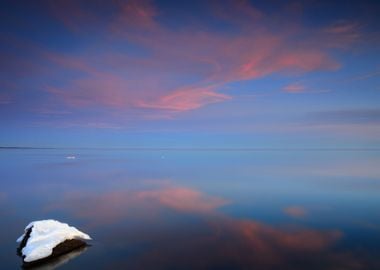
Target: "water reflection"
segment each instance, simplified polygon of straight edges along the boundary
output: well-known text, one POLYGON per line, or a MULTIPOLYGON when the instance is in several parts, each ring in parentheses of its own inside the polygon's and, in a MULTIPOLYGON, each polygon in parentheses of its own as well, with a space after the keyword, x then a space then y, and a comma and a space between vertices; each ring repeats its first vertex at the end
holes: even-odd
MULTIPOLYGON (((127 256, 120 260, 113 260, 109 263, 111 268, 145 269, 153 268, 158 269, 207 269, 231 267, 235 269, 239 269, 263 267, 268 268, 287 265, 292 269, 301 269, 309 265, 318 265, 340 267, 350 267, 345 262, 339 260, 339 255, 328 252, 342 236, 342 232, 336 229, 318 230, 298 226, 282 227, 277 227, 250 219, 233 218, 223 213, 220 208, 232 202, 221 198, 205 194, 197 190, 184 187, 171 187, 166 185, 152 190, 124 191, 117 191, 105 193, 70 193, 65 195, 62 201, 54 206, 80 218, 85 219, 94 226, 109 233, 103 234, 101 241, 110 246, 114 245, 118 246, 116 252, 130 251, 135 246, 144 248, 134 253, 133 257, 127 256), (135 225, 128 225, 132 220, 135 225), (109 232, 107 228, 112 227, 109 232)), ((294 216, 301 216, 305 214, 303 208, 297 207, 291 207, 285 210, 294 216)))
POLYGON ((300 206, 289 206, 283 209, 284 213, 291 217, 298 218, 304 217, 308 214, 306 209, 304 207, 300 206))
POLYGON ((250 220, 236 220, 225 217, 221 218, 206 218, 202 223, 180 228, 173 228, 168 225, 160 228, 159 232, 153 232, 151 227, 135 232, 139 239, 132 238, 130 232, 125 235, 120 231, 116 231, 111 237, 112 241, 125 241, 131 245, 142 241, 147 243, 148 248, 128 260, 113 261, 111 265, 115 268, 144 269, 231 269, 257 269, 258 267, 268 269, 276 268, 303 269, 311 265, 322 265, 336 267, 348 267, 345 263, 339 261, 328 252, 330 247, 343 235, 338 231, 318 231, 320 230, 294 228, 290 230, 281 229, 250 220))
POLYGON ((95 238, 91 248, 77 259, 65 264, 64 269, 289 269, 380 269, 378 254, 380 247, 380 223, 379 168, 380 153, 310 153, 306 152, 292 153, 246 153, 168 152, 164 153, 148 152, 90 152, 76 153, 78 158, 74 160, 64 159, 69 153, 53 151, 31 151, 11 153, 0 164, 2 179, 0 195, 0 254, 1 268, 12 269, 19 264, 19 258, 14 256, 15 240, 28 222, 37 219, 54 218, 81 228, 95 238))
POLYGON ((217 208, 227 204, 228 200, 213 196, 209 196, 199 191, 190 188, 165 186, 158 189, 143 190, 133 191, 129 190, 100 193, 90 193, 85 191, 79 192, 68 192, 64 194, 61 200, 58 199, 56 203, 48 206, 47 210, 61 209, 70 212, 70 214, 82 219, 86 219, 96 225, 100 226, 107 224, 119 222, 128 217, 131 218, 141 217, 145 215, 157 217, 158 212, 164 207, 186 213, 211 213, 217 208))
POLYGON ((66 254, 51 259, 43 263, 34 266, 26 267, 22 267, 23 269, 40 270, 53 270, 57 269, 78 257, 88 249, 88 246, 83 246, 79 248, 66 254))

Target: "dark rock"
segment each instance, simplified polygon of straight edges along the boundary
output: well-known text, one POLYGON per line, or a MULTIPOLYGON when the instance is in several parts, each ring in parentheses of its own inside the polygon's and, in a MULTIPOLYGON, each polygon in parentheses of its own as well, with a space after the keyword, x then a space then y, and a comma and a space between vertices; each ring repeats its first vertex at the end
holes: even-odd
POLYGON ((17 254, 20 256, 22 256, 22 249, 25 247, 28 240, 32 231, 32 228, 34 227, 29 228, 26 232, 25 235, 20 244, 18 248, 17 249, 17 254))

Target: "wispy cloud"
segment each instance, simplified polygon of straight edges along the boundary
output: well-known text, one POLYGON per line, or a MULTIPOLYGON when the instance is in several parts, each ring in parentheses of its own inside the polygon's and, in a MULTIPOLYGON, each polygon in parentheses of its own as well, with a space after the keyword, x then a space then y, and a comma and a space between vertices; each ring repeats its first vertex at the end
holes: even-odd
POLYGON ((187 87, 183 88, 164 96, 160 96, 158 100, 148 101, 140 101, 135 104, 139 107, 157 109, 161 109, 175 111, 184 111, 196 109, 207 104, 221 102, 230 99, 231 97, 224 94, 218 93, 215 90, 216 86, 211 86, 207 87, 203 87, 197 88, 187 87))
POLYGON ((306 89, 304 85, 297 83, 293 84, 291 84, 284 87, 283 89, 285 92, 294 94, 295 93, 301 93, 305 92, 305 88, 306 89))
POLYGON ((297 217, 295 218, 302 217, 303 217, 307 215, 307 212, 305 208, 300 206, 290 206, 283 209, 284 213, 292 217, 297 217))
POLYGON ((317 123, 343 124, 371 124, 376 124, 380 123, 380 109, 375 108, 369 109, 363 109, 357 108, 359 109, 352 109, 330 110, 322 111, 311 113, 310 114, 308 119, 317 123))
MULTIPOLYGON (((211 103, 221 102, 229 99, 233 96, 219 93, 220 88, 231 82, 259 78, 275 72, 286 71, 308 72, 313 70, 338 68, 339 64, 330 57, 323 42, 312 42, 309 37, 303 40, 296 37, 306 30, 301 28, 295 32, 285 31, 281 34, 266 26, 267 20, 264 14, 247 2, 226 5, 231 11, 243 12, 246 19, 242 20, 237 16, 221 16, 218 8, 214 8, 214 15, 240 28, 235 34, 231 34, 208 30, 201 30, 195 27, 187 27, 185 32, 174 30, 159 21, 160 11, 149 1, 131 1, 130 2, 117 4, 119 10, 114 19, 108 20, 109 33, 100 33, 114 42, 123 44, 127 41, 140 46, 149 54, 148 58, 129 57, 128 53, 113 57, 109 54, 97 53, 96 57, 90 52, 76 60, 61 56, 49 56, 50 60, 61 66, 86 72, 87 78, 72 80, 61 86, 50 86, 50 92, 74 106, 84 106, 94 104, 126 109, 132 107, 137 107, 178 112, 196 109, 211 103), (161 71, 182 71, 200 78, 195 84, 177 80, 173 89, 165 78, 156 76, 157 68, 161 71), (134 73, 138 70, 139 81, 121 75, 131 71, 134 73), (94 65, 96 59, 105 59, 101 70, 94 65), (157 83, 155 91, 151 86, 152 76, 157 83), (250 27, 253 20, 258 27, 250 27), (112 75, 104 70, 113 70, 112 75)), ((87 13, 78 11, 76 16, 70 18, 66 17, 63 21, 66 25, 83 24, 83 20, 91 20, 99 14, 93 13, 90 17, 87 13)), ((323 29, 319 32, 319 36, 332 31, 323 29)), ((297 92, 300 88, 288 87, 288 91, 297 92)), ((63 5, 60 10, 75 7, 63 5)), ((80 4, 74 9, 81 9, 80 4)))
MULTIPOLYGON (((38 114, 36 118, 58 115, 62 112, 71 112, 67 119, 52 117, 49 121, 81 123, 97 123, 96 119, 91 119, 95 114, 102 115, 102 123, 109 121, 118 126, 129 125, 131 116, 142 121, 182 118, 184 112, 195 111, 214 104, 211 108, 226 106, 239 95, 232 85, 256 82, 269 76, 296 77, 295 82, 284 86, 282 90, 289 93, 314 93, 322 91, 311 86, 299 77, 305 74, 320 71, 336 71, 342 66, 334 55, 337 50, 345 49, 362 37, 362 24, 354 21, 332 21, 312 26, 305 23, 301 16, 306 7, 301 4, 283 5, 284 12, 268 11, 247 1, 226 1, 222 3, 199 3, 200 13, 187 13, 179 24, 176 12, 157 2, 147 1, 119 1, 88 3, 80 1, 56 1, 40 7, 47 13, 45 20, 52 20, 52 29, 58 29, 68 44, 67 46, 53 42, 45 42, 40 37, 6 40, 5 49, 0 55, 6 60, 0 66, 5 73, 4 83, 12 83, 19 92, 14 92, 7 86, 2 92, 12 94, 12 101, 22 100, 20 109, 38 114), (287 19, 290 13, 293 20, 287 19)), ((10 101, 4 94, 0 99, 2 105, 10 101)))

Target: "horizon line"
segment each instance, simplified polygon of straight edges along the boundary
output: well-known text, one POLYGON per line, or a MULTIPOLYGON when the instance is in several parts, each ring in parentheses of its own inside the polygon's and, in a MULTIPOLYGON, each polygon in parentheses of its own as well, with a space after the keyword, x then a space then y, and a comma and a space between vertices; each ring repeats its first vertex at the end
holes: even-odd
POLYGON ((45 147, 23 146, 0 146, 0 150, 104 150, 143 151, 248 151, 290 151, 380 151, 380 148, 366 148, 344 147, 248 147, 244 148, 240 147, 45 147))

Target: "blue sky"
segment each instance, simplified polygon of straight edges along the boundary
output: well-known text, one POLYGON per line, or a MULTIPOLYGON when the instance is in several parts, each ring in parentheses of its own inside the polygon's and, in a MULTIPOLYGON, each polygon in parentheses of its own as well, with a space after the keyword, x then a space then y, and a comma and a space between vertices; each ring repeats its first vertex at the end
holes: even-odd
POLYGON ((378 148, 380 141, 379 19, 380 5, 375 1, 362 1, 348 4, 338 1, 197 1, 179 3, 174 1, 25 1, 2 1, 1 6, 0 71, 0 145, 5 146, 153 147, 318 147, 378 148))

